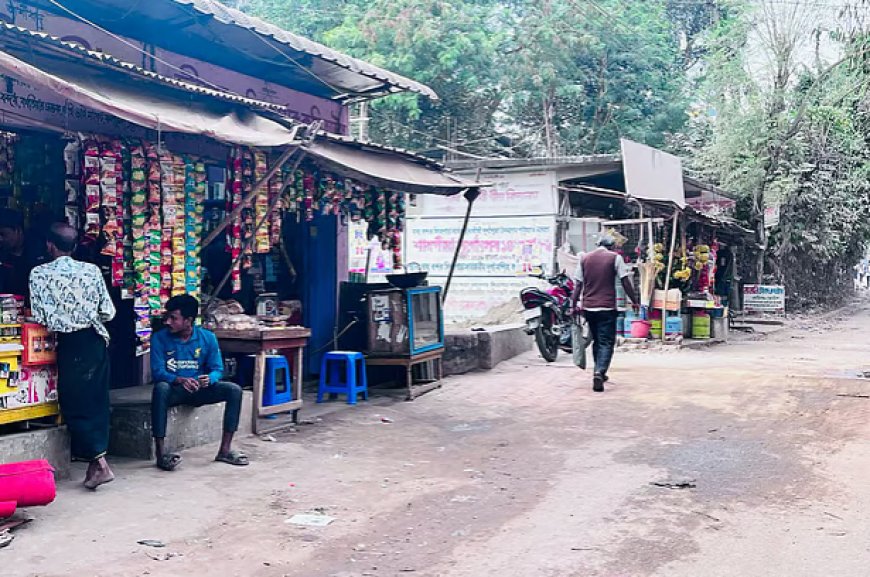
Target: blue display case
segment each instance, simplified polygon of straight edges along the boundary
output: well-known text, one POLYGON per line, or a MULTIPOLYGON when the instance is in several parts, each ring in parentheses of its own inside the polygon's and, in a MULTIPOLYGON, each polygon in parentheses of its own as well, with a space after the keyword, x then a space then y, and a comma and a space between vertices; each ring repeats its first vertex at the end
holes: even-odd
POLYGON ((367 294, 368 306, 368 355, 385 356, 413 356, 444 348, 444 332, 440 287, 418 287, 409 289, 394 289, 373 291, 367 294))

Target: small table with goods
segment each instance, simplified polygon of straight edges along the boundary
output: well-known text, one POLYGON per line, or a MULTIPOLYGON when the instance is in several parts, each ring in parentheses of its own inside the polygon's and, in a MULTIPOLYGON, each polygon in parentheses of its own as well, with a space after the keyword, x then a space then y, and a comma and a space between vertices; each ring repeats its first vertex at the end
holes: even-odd
MULTIPOLYGON (((257 434, 269 432, 260 428, 260 418, 280 413, 293 412, 294 422, 302 405, 303 369, 303 352, 311 333, 310 329, 302 327, 260 327, 245 329, 218 329, 214 331, 222 352, 233 354, 250 354, 255 356, 254 361, 252 417, 252 433, 257 434), (277 351, 290 359, 293 367, 293 376, 290 385, 292 391, 291 400, 263 407, 263 399, 267 352, 273 350, 277 351)), ((273 427, 268 430, 275 430, 282 427, 273 427)))

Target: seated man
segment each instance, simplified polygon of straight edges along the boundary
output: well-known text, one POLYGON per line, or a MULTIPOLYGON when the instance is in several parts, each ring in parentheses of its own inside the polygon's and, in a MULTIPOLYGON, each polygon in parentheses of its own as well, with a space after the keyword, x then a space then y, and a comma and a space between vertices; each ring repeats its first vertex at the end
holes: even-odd
POLYGON ((179 295, 171 298, 166 304, 165 328, 153 335, 151 342, 151 372, 155 384, 152 395, 152 428, 155 444, 157 466, 168 471, 174 470, 181 462, 180 455, 163 451, 169 408, 177 405, 199 406, 225 402, 222 442, 215 460, 235 465, 248 465, 248 458, 240 452, 231 450, 232 438, 238 427, 242 400, 242 390, 237 384, 221 381, 223 374, 223 363, 217 340, 213 333, 193 324, 199 313, 199 301, 190 295, 179 295))

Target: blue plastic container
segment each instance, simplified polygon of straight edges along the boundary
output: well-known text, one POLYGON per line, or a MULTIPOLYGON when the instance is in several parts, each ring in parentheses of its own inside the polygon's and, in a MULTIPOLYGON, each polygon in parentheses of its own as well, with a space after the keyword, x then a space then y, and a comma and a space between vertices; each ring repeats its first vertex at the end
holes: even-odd
POLYGON ((665 323, 665 335, 679 335, 683 333, 682 318, 677 315, 672 316, 667 316, 665 323))

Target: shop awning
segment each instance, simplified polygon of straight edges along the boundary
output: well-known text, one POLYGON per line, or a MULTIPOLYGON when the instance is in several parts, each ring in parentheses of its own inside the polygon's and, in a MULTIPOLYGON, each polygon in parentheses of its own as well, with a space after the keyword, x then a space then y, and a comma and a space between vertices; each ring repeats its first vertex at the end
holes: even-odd
POLYGON ((99 127, 80 115, 74 123, 70 103, 155 131, 200 135, 225 143, 256 147, 281 148, 304 145, 307 154, 336 172, 370 185, 417 194, 456 194, 466 189, 486 185, 449 174, 442 165, 430 159, 405 151, 320 131, 312 141, 301 138, 307 127, 281 114, 283 107, 197 86, 150 72, 107 55, 91 52, 49 36, 2 24, 0 32, 31 39, 30 52, 8 46, 0 54, 0 74, 13 79, 15 85, 26 86, 28 92, 0 97, 0 115, 12 125, 48 127, 63 131, 100 131, 99 127))
POLYGON ((334 135, 322 135, 302 147, 306 152, 316 158, 318 162, 343 175, 376 186, 416 194, 431 194, 450 195, 457 194, 466 189, 487 186, 487 184, 464 179, 439 169, 433 161, 408 153, 352 140, 334 135), (397 158, 402 158, 402 162, 397 162, 397 158))
POLYGON ((226 143, 250 146, 273 147, 296 143, 296 130, 269 119, 251 109, 213 98, 194 98, 193 94, 180 88, 135 82, 129 77, 112 78, 115 74, 80 64, 45 58, 39 60, 39 67, 0 50, 0 73, 34 87, 43 88, 41 102, 51 99, 56 106, 64 106, 67 99, 86 107, 153 130, 204 135, 226 143))

